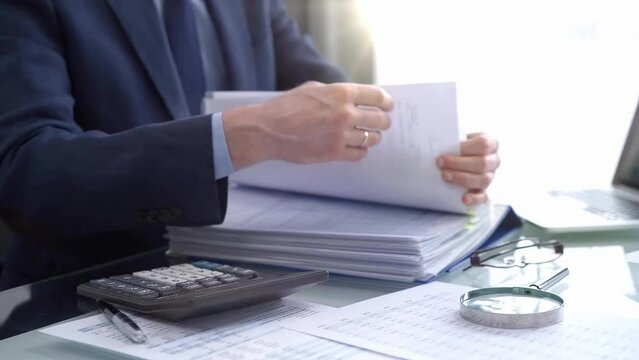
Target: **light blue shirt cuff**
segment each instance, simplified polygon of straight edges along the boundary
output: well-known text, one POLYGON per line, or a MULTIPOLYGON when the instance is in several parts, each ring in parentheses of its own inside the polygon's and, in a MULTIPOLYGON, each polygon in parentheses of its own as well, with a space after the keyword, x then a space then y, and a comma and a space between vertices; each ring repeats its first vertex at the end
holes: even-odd
POLYGON ((212 136, 213 156, 215 176, 215 180, 218 180, 222 178, 227 177, 234 171, 227 144, 222 119, 222 113, 219 112, 212 115, 212 136))

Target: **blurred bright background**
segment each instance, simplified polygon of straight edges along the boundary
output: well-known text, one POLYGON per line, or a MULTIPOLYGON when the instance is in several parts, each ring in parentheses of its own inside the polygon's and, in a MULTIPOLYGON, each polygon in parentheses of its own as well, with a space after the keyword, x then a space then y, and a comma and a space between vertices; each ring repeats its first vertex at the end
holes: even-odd
POLYGON ((322 1, 312 0, 310 12, 303 22, 322 51, 346 70, 357 81, 390 84, 449 81, 457 82, 459 119, 465 132, 485 131, 500 139, 503 163, 492 189, 492 198, 504 203, 532 189, 543 189, 559 187, 605 185, 611 181, 639 95, 639 2, 628 0, 541 0, 533 1, 511 0, 328 0, 322 1), (325 21, 312 20, 323 15, 325 21))

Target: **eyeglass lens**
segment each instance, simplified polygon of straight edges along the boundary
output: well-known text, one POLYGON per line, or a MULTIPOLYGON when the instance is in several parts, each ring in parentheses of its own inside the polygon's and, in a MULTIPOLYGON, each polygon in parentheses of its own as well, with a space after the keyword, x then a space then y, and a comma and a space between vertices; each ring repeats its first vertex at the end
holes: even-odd
POLYGON ((482 261, 482 266, 503 267, 522 267, 528 264, 537 264, 549 262, 556 260, 562 254, 556 252, 553 245, 539 245, 538 241, 531 239, 522 239, 514 243, 510 249, 505 249, 501 251, 501 255, 490 257, 482 261))

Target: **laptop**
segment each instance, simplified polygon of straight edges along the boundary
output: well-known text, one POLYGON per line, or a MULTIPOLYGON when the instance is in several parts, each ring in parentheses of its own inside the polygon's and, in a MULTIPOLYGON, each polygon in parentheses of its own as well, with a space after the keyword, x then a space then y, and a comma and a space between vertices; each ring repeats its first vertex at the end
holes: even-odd
POLYGON ((558 190, 551 191, 516 208, 518 214, 530 222, 544 228, 549 232, 572 232, 602 230, 631 229, 639 229, 639 106, 638 106, 610 187, 606 188, 562 191, 558 190))

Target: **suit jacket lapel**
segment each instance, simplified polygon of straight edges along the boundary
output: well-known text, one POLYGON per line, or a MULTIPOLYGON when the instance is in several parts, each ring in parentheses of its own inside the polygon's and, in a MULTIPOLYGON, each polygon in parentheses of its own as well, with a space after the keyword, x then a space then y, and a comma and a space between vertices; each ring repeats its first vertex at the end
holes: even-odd
POLYGON ((189 112, 177 71, 172 59, 168 42, 164 34, 157 10, 152 0, 107 0, 125 30, 137 53, 170 112, 174 118, 183 118, 189 116, 189 112))
POLYGON ((245 14, 243 1, 205 0, 208 6, 210 15, 218 33, 220 44, 224 57, 229 85, 231 90, 243 90, 252 89, 255 85, 255 77, 254 54, 245 14))

